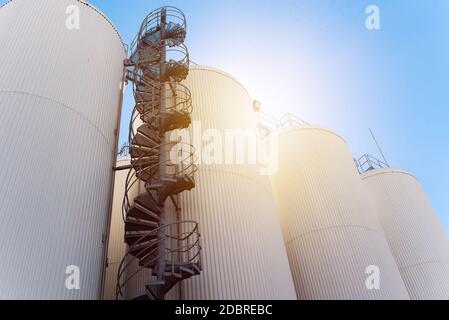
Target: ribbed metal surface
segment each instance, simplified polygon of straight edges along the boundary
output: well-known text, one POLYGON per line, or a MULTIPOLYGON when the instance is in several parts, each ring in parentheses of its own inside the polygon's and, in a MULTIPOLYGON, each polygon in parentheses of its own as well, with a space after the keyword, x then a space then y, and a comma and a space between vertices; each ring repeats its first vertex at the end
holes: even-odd
POLYGON ((122 43, 109 22, 94 9, 77 1, 61 0, 41 0, 35 1, 15 0, 0 9, 0 139, 2 148, 0 174, 2 181, 0 190, 0 299, 22 298, 92 299, 99 298, 104 247, 102 239, 106 231, 115 140, 114 133, 118 115, 123 70, 122 63, 125 56, 122 43), (81 30, 69 30, 65 27, 67 5, 80 5, 81 30), (71 264, 80 268, 80 290, 66 290, 66 268, 71 264))
MULTIPOLYGON (((196 187, 190 192, 182 193, 182 219, 199 221, 202 244, 202 259, 203 271, 200 275, 181 283, 181 298, 186 299, 296 299, 291 275, 279 225, 277 219, 275 205, 268 178, 260 175, 257 165, 205 165, 199 165, 199 171, 196 175, 196 187)), ((203 67, 193 67, 186 82, 192 93, 194 109, 192 116, 194 122, 192 128, 200 122, 203 130, 211 128, 218 130, 224 137, 224 130, 236 128, 247 129, 256 127, 254 116, 251 107, 251 100, 245 89, 233 78, 219 70, 203 67)))
POLYGON ((280 133, 279 144, 279 170, 272 178, 273 188, 282 223, 283 232, 298 297, 302 299, 408 299, 408 295, 373 208, 344 140, 334 133, 324 128, 307 126, 309 127, 286 129, 280 133), (366 286, 366 268, 372 264, 380 268, 380 290, 369 290, 366 286))
MULTIPOLYGON (((116 300, 116 289, 118 268, 127 250, 127 245, 124 241, 124 225, 122 209, 123 198, 125 193, 125 183, 129 170, 116 171, 115 178, 113 200, 109 239, 108 248, 108 266, 106 269, 104 296, 104 300, 116 300)), ((130 157, 118 157, 116 166, 119 167, 130 165, 130 157)), ((133 199, 138 195, 139 190, 139 186, 137 183, 129 192, 130 197, 133 199)))
POLYGON ((362 177, 365 185, 369 191, 381 222, 391 249, 410 295, 411 299, 449 299, 449 239, 438 219, 426 194, 418 180, 410 174, 404 171, 395 169, 380 169, 367 172, 362 177))

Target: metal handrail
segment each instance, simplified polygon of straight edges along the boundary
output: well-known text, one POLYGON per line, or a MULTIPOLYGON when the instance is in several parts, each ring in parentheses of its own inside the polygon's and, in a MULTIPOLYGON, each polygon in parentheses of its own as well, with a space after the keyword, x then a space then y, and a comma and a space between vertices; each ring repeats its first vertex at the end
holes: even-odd
MULTIPOLYGON (((175 163, 168 159, 162 162, 159 162, 155 164, 138 169, 141 170, 147 170, 151 172, 154 169, 158 168, 162 164, 169 168, 174 168, 174 172, 168 172, 167 177, 171 177, 188 176, 193 178, 194 173, 196 173, 198 169, 197 165, 195 164, 196 156, 194 151, 192 151, 193 147, 191 144, 180 142, 176 142, 178 143, 173 143, 173 146, 185 145, 191 149, 190 151, 183 151, 183 149, 180 150, 183 154, 179 160, 175 163)), ((144 160, 145 156, 142 156, 137 159, 144 160)), ((168 150, 167 153, 172 151, 173 150, 168 150)), ((166 144, 171 144, 170 142, 166 144)))
POLYGON ((279 121, 275 117, 260 111, 256 111, 258 112, 255 112, 257 124, 260 128, 271 131, 278 129, 281 125, 279 121))
MULTIPOLYGON (((182 253, 188 253, 197 248, 197 252, 191 255, 189 253, 186 258, 176 262, 176 264, 200 263, 200 255, 201 247, 199 241, 200 236, 198 223, 195 221, 177 221, 154 229, 144 233, 142 235, 133 245, 129 247, 127 252, 121 262, 118 269, 116 293, 118 298, 123 296, 122 288, 133 278, 139 274, 143 270, 153 263, 157 261, 161 258, 169 256, 173 257, 173 254, 182 253), (163 241, 174 240, 184 242, 192 237, 196 239, 186 244, 179 244, 173 248, 166 248, 166 252, 158 255, 149 260, 130 275, 126 277, 124 281, 121 281, 123 274, 137 257, 130 253, 135 249, 135 248, 143 243, 148 243, 155 248, 145 255, 143 258, 150 256, 157 251, 157 244, 163 241), (156 235, 160 237, 160 232, 171 228, 174 226, 178 227, 183 225, 193 225, 190 231, 180 234, 186 236, 174 236, 167 232, 163 232, 163 237, 153 241, 145 240, 151 235, 156 235), (127 257, 131 257, 131 259, 127 261, 127 257)), ((171 259, 172 270, 174 270, 175 261, 171 259)), ((145 246, 140 249, 142 251, 149 249, 145 246)))
MULTIPOLYGON (((180 221, 163 225, 164 203, 166 197, 180 191, 170 189, 170 183, 180 183, 180 187, 187 189, 192 185, 191 181, 179 181, 179 178, 193 178, 198 169, 195 163, 195 150, 192 145, 179 140, 166 142, 165 133, 177 127, 185 127, 192 111, 192 100, 190 90, 180 83, 187 76, 190 60, 188 51, 184 44, 186 25, 184 14, 177 8, 166 6, 151 12, 144 20, 138 33, 130 46, 129 58, 124 62, 127 69, 127 79, 133 82, 133 92, 136 103, 133 110, 129 124, 128 142, 130 146, 131 164, 125 183, 125 193, 122 204, 122 213, 125 224, 143 220, 134 215, 128 219, 128 214, 132 208, 130 193, 137 183, 144 181, 146 192, 139 195, 148 195, 161 210, 150 210, 155 214, 154 218, 158 221, 154 230, 150 225, 135 232, 127 230, 126 235, 133 236, 132 243, 120 264, 117 279, 117 298, 123 297, 122 288, 141 271, 148 267, 157 268, 157 279, 167 279, 161 275, 169 270, 171 260, 171 276, 163 290, 169 290, 173 284, 180 280, 173 278, 175 271, 175 259, 177 267, 194 261, 199 267, 201 262, 198 225, 196 221, 180 221), (123 279, 124 273, 135 259, 139 259, 139 269, 123 279), (148 136, 148 143, 135 138, 139 133, 148 136), (136 120, 140 117, 145 127, 143 132, 139 131, 140 126, 136 120), (189 232, 181 232, 180 227, 193 225, 189 232), (164 188, 167 183, 167 191, 158 188, 164 188), (175 225, 179 230, 171 230, 175 225), (172 256, 170 260, 165 257, 172 256)), ((151 277, 156 276, 152 270, 151 277)))
POLYGON ((124 143, 118 152, 117 155, 122 156, 129 156, 129 148, 130 148, 128 143, 124 143))
POLYGON ((166 62, 174 60, 176 55, 183 57, 180 59, 176 59, 176 61, 183 62, 187 61, 189 57, 189 52, 186 46, 182 42, 174 46, 170 47, 165 44, 166 40, 162 40, 155 43, 148 44, 144 47, 138 49, 136 53, 140 53, 139 58, 141 58, 135 65, 142 64, 153 64, 160 63, 160 55, 153 59, 149 59, 144 56, 145 50, 149 50, 153 53, 158 52, 162 47, 166 46, 165 52, 166 56, 166 62), (153 61, 158 60, 155 62, 153 61))
POLYGON ((389 168, 389 165, 385 162, 374 157, 368 154, 365 154, 357 160, 360 173, 362 173, 375 169, 389 168))
POLYGON ((161 18, 160 13, 164 9, 166 18, 166 24, 172 23, 179 24, 182 28, 186 30, 186 20, 185 16, 183 12, 177 8, 172 6, 163 6, 149 13, 142 23, 139 33, 142 35, 155 26, 159 26, 161 23, 161 18))
MULTIPOLYGON (((141 163, 136 170, 135 166, 129 170, 126 180, 125 185, 125 191, 124 198, 122 204, 122 209, 123 221, 126 222, 126 214, 131 207, 131 203, 129 197, 129 193, 134 185, 140 180, 137 176, 138 173, 147 169, 146 167, 145 169, 141 163)), ((137 158, 131 159, 132 164, 134 162, 142 163, 142 161, 149 157, 145 156, 141 156, 135 160, 137 158)), ((162 145, 166 146, 175 144, 172 142, 168 142, 153 148, 152 150, 158 150, 162 145)))
MULTIPOLYGON (((198 167, 195 163, 197 159, 194 146, 190 144, 178 141, 169 142, 169 141, 153 148, 150 148, 149 151, 153 150, 156 151, 162 146, 180 147, 182 156, 177 163, 173 163, 170 158, 162 163, 168 168, 172 168, 175 172, 168 173, 168 177, 172 177, 187 176, 194 180, 194 175, 197 171, 198 167), (190 150, 185 151, 186 146, 190 150)), ((149 157, 143 155, 137 158, 133 158, 131 161, 138 164, 137 169, 135 166, 129 170, 126 180, 125 187, 125 192, 122 204, 122 213, 123 221, 126 222, 126 214, 129 210, 131 206, 131 202, 129 198, 129 193, 134 185, 140 180, 137 176, 138 173, 142 171, 146 171, 150 172, 159 167, 160 163, 158 162, 150 166, 143 166, 143 164, 149 157)), ((154 177, 150 177, 147 181, 150 181, 154 177)), ((167 152, 173 152, 173 150, 167 150, 167 152)), ((157 175, 158 171, 154 174, 157 175)))
MULTIPOLYGON (((189 89, 184 85, 179 83, 173 82, 169 82, 164 86, 165 88, 163 89, 155 87, 151 87, 153 91, 151 95, 160 98, 162 94, 162 90, 166 91, 165 92, 166 108, 167 111, 181 111, 190 114, 192 113, 192 102, 191 93, 189 89)), ((136 102, 136 106, 148 105, 148 108, 143 109, 152 109, 140 114, 143 116, 147 115, 151 112, 157 116, 157 110, 156 106, 158 106, 160 102, 160 99, 156 100, 153 98, 148 100, 144 100, 140 99, 137 95, 150 95, 149 91, 142 91, 137 88, 135 90, 136 102)), ((150 86, 151 86, 150 82, 144 81, 150 86)))
POLYGON ((280 118, 279 122, 281 128, 294 127, 300 127, 309 125, 310 124, 301 119, 295 115, 290 113, 288 113, 286 114, 280 118))
MULTIPOLYGON (((139 73, 146 73, 146 76, 153 80, 166 82, 171 80, 164 74, 161 74, 160 63, 160 57, 155 57, 151 56, 151 60, 149 57, 138 57, 137 61, 133 61, 134 63, 133 68, 133 72, 135 76, 139 76, 139 73)), ((180 44, 176 46, 166 49, 166 57, 165 61, 166 69, 170 66, 183 66, 188 68, 189 64, 190 58, 188 50, 184 44, 180 44)), ((156 48, 153 49, 156 51, 156 48)))
POLYGON ((171 23, 176 24, 186 32, 187 31, 186 20, 185 16, 183 12, 177 8, 170 6, 164 6, 153 11, 148 14, 143 21, 141 25, 140 29, 138 33, 133 40, 130 46, 130 50, 131 54, 135 51, 139 42, 148 32, 157 27, 161 25, 160 13, 164 8, 166 12, 166 25, 171 23))

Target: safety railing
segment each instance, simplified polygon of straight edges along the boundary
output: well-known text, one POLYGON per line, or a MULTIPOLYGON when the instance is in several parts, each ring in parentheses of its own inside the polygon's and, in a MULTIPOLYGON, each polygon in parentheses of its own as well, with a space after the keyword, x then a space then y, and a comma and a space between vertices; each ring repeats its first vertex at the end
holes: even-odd
POLYGON ((201 251, 199 227, 197 221, 177 221, 144 233, 141 236, 133 245, 129 247, 125 256, 118 268, 116 294, 118 299, 125 297, 124 288, 130 281, 141 273, 148 269, 157 269, 157 264, 159 259, 163 258, 165 262, 164 272, 168 272, 172 274, 179 272, 179 266, 188 266, 191 264, 201 265, 201 251), (165 249, 163 253, 158 252, 159 245, 162 241, 165 249), (135 269, 134 264, 139 261, 139 267, 135 269), (138 258, 139 252, 145 253, 138 258), (149 240, 152 236, 156 240, 149 240), (127 271, 131 271, 128 275, 127 271))
POLYGON ((288 113, 281 117, 281 118, 279 122, 281 127, 281 128, 294 127, 301 127, 309 125, 310 124, 301 119, 293 114, 289 113, 288 113))
POLYGON ((359 173, 364 173, 370 170, 376 169, 387 168, 390 166, 385 162, 374 157, 368 154, 365 154, 356 161, 356 165, 359 171, 359 173))
MULTIPOLYGON (((189 53, 183 43, 186 32, 185 17, 179 9, 172 7, 163 7, 152 12, 145 18, 137 35, 130 47, 130 54, 125 62, 127 69, 127 79, 133 82, 133 92, 136 103, 130 119, 128 140, 131 159, 131 168, 127 175, 122 210, 126 233, 125 240, 130 246, 128 251, 121 263, 117 280, 117 297, 123 297, 123 288, 144 269, 165 268, 157 271, 157 279, 150 285, 138 284, 143 287, 153 287, 156 292, 147 295, 148 298, 161 299, 174 283, 181 281, 199 273, 199 236, 197 223, 193 221, 182 221, 167 224, 166 200, 187 190, 191 190, 195 186, 194 177, 197 167, 195 163, 195 151, 192 145, 185 143, 180 139, 176 141, 167 141, 166 132, 187 127, 191 123, 192 101, 190 90, 185 86, 179 83, 187 77, 189 64, 189 53), (130 268, 130 261, 139 261, 139 269, 130 268), (152 216, 147 223, 141 221, 142 214, 152 216), (190 263, 196 263, 190 267, 196 269, 189 274, 188 269, 190 263), (181 269, 187 273, 177 274, 181 269), (137 187, 138 195, 132 192, 137 187), (139 191, 142 184, 145 190, 139 191)), ((181 210, 177 202, 175 210, 181 210)), ((151 274, 155 276, 152 269, 151 274)))

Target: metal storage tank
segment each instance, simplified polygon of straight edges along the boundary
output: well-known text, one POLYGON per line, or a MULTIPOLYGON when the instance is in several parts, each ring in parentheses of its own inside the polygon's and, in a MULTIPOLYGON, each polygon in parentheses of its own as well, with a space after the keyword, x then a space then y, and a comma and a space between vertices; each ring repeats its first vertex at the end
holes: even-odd
MULTIPOLYGON (((125 183, 128 176, 129 170, 121 170, 116 172, 115 178, 112 209, 107 258, 108 256, 108 262, 105 275, 105 286, 103 296, 105 300, 116 300, 116 289, 118 268, 126 252, 127 246, 123 239, 124 239, 124 225, 122 209, 123 199, 125 192, 125 183)), ((116 166, 118 168, 130 165, 130 158, 126 156, 122 156, 117 159, 116 166)), ((139 185, 136 185, 130 192, 130 197, 134 197, 138 195, 138 191, 139 185)))
MULTIPOLYGON (((200 164, 199 169, 195 176, 196 186, 192 191, 181 194, 182 219, 198 221, 201 234, 203 271, 200 275, 181 283, 180 294, 181 299, 296 299, 291 274, 279 224, 277 218, 274 200, 268 177, 259 175, 259 167, 255 165, 224 164, 219 162, 214 164, 200 164)), ((243 86, 231 76, 219 70, 209 67, 197 66, 191 68, 185 84, 192 91, 193 107, 191 136, 198 153, 198 146, 193 140, 201 138, 203 133, 207 136, 206 129, 214 129, 208 132, 217 139, 224 138, 225 130, 238 129, 257 129, 250 96, 243 86)))
POLYGON ((101 285, 113 174, 123 83, 124 46, 115 28, 97 9, 81 1, 69 0, 13 0, 0 9, 0 142, 2 148, 0 174, 2 181, 0 190, 0 299, 95 299, 100 297, 101 285), (73 265, 79 268, 80 281, 78 290, 70 276, 75 274, 67 267, 73 265), (73 29, 71 18, 79 9, 80 29, 73 29), (71 290, 66 289, 66 280, 73 285, 71 290))
POLYGON ((408 299, 409 297, 385 238, 374 209, 370 204, 368 194, 363 186, 346 143, 339 135, 325 128, 313 126, 283 128, 279 133, 279 165, 277 173, 272 176, 272 183, 298 298, 305 299, 408 299), (368 266, 378 266, 380 273, 380 288, 370 290, 366 284, 370 274, 366 273, 368 266))
POLYGON ((402 170, 394 169, 375 169, 362 174, 362 179, 370 194, 391 249, 411 298, 416 299, 449 299, 449 239, 438 219, 426 194, 418 180, 411 174, 402 170))

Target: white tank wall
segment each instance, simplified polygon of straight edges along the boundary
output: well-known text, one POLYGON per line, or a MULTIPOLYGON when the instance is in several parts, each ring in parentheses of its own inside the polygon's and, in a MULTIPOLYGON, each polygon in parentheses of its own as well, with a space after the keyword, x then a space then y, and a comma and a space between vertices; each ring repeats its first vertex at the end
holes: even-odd
POLYGON ((413 176, 405 171, 394 169, 380 169, 367 172, 362 176, 363 181, 369 192, 384 230, 391 249, 408 290, 411 299, 449 299, 449 239, 438 219, 426 194, 418 180, 413 176))
MULTIPOLYGON (((201 234, 203 270, 201 274, 183 282, 181 288, 181 299, 296 299, 290 271, 268 177, 260 176, 257 165, 238 165, 204 164, 199 166, 199 171, 196 175, 196 187, 190 192, 182 193, 182 213, 183 219, 198 221, 201 234)), ((205 67, 194 67, 190 71, 186 84, 192 92, 193 102, 193 121, 200 121, 203 130, 210 128, 217 129, 224 137, 224 130, 233 128, 248 129, 256 129, 255 119, 251 107, 251 99, 246 90, 232 77, 218 70, 205 67)))
MULTIPOLYGON (((111 220, 108 247, 108 265, 106 269, 105 284, 103 299, 108 300, 116 300, 116 289, 118 268, 127 250, 127 245, 124 241, 124 224, 122 211, 122 207, 125 191, 125 185, 129 170, 123 170, 115 172, 115 178, 111 220)), ((116 164, 117 167, 123 167, 130 164, 130 157, 118 157, 116 164)), ((139 194, 139 185, 135 184, 128 193, 131 200, 139 194)))
POLYGON ((99 299, 105 246, 102 239, 107 229, 110 193, 115 144, 114 132, 119 114, 123 69, 124 47, 115 29, 98 11, 82 2, 71 0, 15 0, 0 9, 0 115, 0 144, 4 150, 0 156, 0 176, 2 180, 0 193, 0 299, 20 298, 99 299), (66 268, 71 264, 80 268, 80 290, 66 290, 66 268), (67 5, 77 5, 80 10, 80 30, 66 29, 67 5))
POLYGON ((279 169, 271 179, 280 215, 283 232, 297 293, 299 299, 408 299, 408 295, 373 208, 370 204, 368 195, 363 185, 345 141, 335 133, 324 128, 309 126, 309 127, 286 129, 279 133, 279 169), (368 290, 366 286, 366 268, 372 264, 380 268, 380 290, 368 290))

